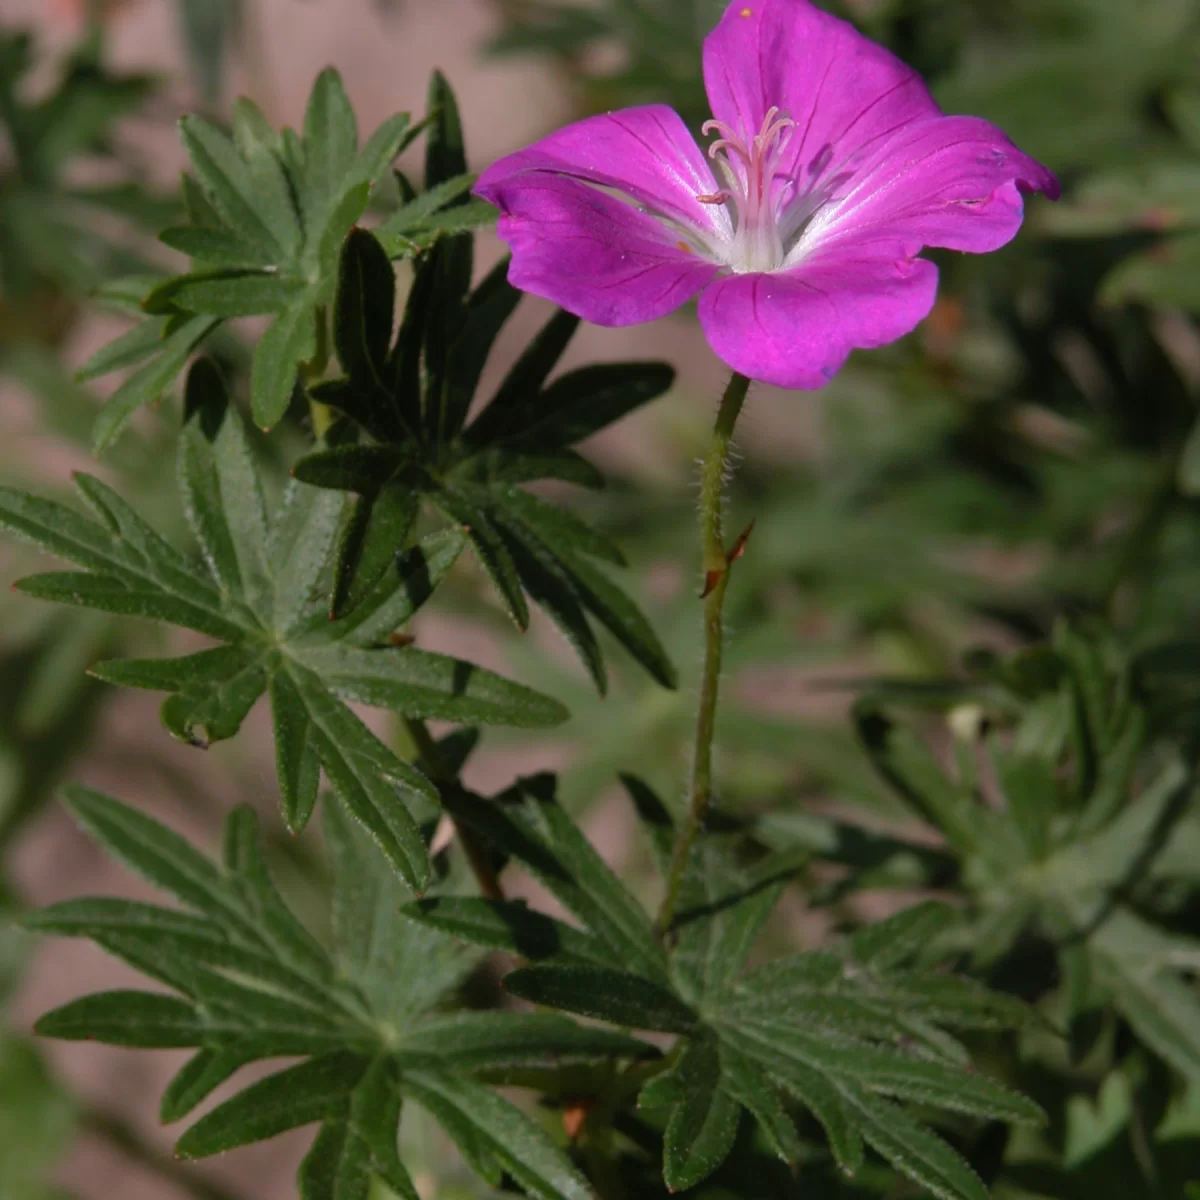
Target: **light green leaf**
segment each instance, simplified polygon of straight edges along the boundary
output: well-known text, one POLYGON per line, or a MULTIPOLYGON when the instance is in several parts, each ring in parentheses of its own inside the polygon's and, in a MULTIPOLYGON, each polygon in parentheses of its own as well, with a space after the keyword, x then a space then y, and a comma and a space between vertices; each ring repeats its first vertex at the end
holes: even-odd
POLYGON ((282 262, 293 235, 285 220, 280 227, 275 224, 281 213, 276 211, 280 199, 277 182, 272 195, 260 195, 258 189, 269 184, 271 173, 269 166, 254 172, 238 153, 231 140, 213 125, 198 116, 188 115, 181 120, 179 126, 182 140, 205 196, 235 233, 253 246, 260 246, 273 255, 273 261, 282 262))
POLYGON ((251 376, 251 404, 254 421, 264 429, 269 429, 281 420, 289 405, 300 365, 316 354, 315 319, 316 291, 308 288, 294 297, 260 339, 254 353, 251 376))
POLYGON ((376 844, 415 891, 423 891, 430 879, 428 851, 413 813, 422 816, 437 803, 437 793, 430 782, 414 768, 396 758, 354 714, 327 691, 321 679, 309 670, 288 666, 288 676, 306 710, 310 724, 310 735, 335 795, 370 834, 376 844))
POLYGON ((447 1074, 424 1071, 405 1073, 402 1083, 403 1093, 431 1113, 460 1148, 474 1168, 482 1155, 504 1167, 522 1188, 539 1200, 593 1200, 590 1187, 548 1135, 507 1101, 481 1085, 447 1074))
POLYGON ((161 341, 161 350, 155 358, 135 372, 114 392, 96 418, 93 434, 93 447, 98 454, 109 448, 133 414, 140 408, 156 401, 181 371, 194 349, 219 323, 219 319, 211 316, 194 316, 185 321, 161 341))
POLYGON ((349 1099, 367 1071, 370 1062, 358 1056, 338 1052, 315 1058, 270 1076, 242 1091, 204 1116, 181 1137, 174 1151, 181 1158, 193 1159, 208 1157, 315 1122, 336 1114, 349 1099))

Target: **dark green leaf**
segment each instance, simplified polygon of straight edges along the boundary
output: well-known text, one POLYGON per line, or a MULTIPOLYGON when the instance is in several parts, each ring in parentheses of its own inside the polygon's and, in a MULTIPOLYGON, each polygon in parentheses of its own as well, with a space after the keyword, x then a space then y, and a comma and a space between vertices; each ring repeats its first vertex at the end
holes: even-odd
POLYGON ((294 635, 308 630, 316 619, 325 620, 331 579, 330 565, 346 505, 346 497, 292 480, 286 486, 272 524, 267 552, 273 579, 273 601, 269 612, 270 626, 279 636, 294 635))
POLYGON ((651 979, 666 982, 665 958, 652 924, 642 907, 596 852, 553 795, 553 777, 539 776, 517 781, 522 807, 490 805, 459 791, 446 794, 444 801, 456 819, 466 820, 502 852, 519 860, 627 967, 651 979))
POLYGON ((327 1119, 301 1168, 299 1181, 303 1200, 368 1200, 373 1192, 372 1179, 379 1178, 402 1200, 419 1200, 416 1188, 399 1158, 397 1147, 397 1131, 401 1110, 401 1094, 394 1064, 386 1059, 379 1059, 369 1069, 341 1115, 327 1119))
POLYGON ((506 436, 524 446, 541 451, 552 448, 571 446, 615 422, 625 415, 667 391, 674 381, 674 370, 665 363, 618 363, 585 367, 561 376, 540 394, 522 405, 519 418, 510 423, 506 436))
POLYGON ((471 1167, 498 1184, 497 1173, 486 1170, 488 1164, 500 1164, 524 1190, 539 1200, 592 1200, 591 1190, 567 1158, 542 1129, 504 1099, 483 1086, 457 1076, 426 1071, 405 1073, 401 1084, 404 1094, 430 1112, 462 1151, 471 1167))
POLYGON ((161 340, 161 349, 157 356, 130 376, 107 401, 97 417, 93 433, 93 448, 100 454, 113 443, 130 417, 140 408, 156 401, 176 377, 197 345, 219 323, 219 319, 209 316, 193 316, 161 340))
POLYGON ((224 926, 257 936, 245 916, 230 899, 219 871, 208 859, 194 850, 188 842, 164 826, 123 803, 95 791, 73 785, 66 791, 66 801, 73 814, 86 831, 116 859, 148 881, 224 926))
POLYGON ((703 1035, 689 1040, 682 1055, 672 1069, 680 1098, 669 1119, 664 1138, 664 1180, 672 1193, 696 1186, 718 1168, 729 1154, 737 1131, 740 1107, 724 1085, 717 1039, 710 1035, 703 1035))
POLYGON ((177 1072, 164 1092, 160 1107, 160 1120, 165 1124, 173 1123, 188 1115, 219 1086, 224 1083, 243 1066, 254 1060, 256 1053, 248 1046, 235 1046, 229 1048, 200 1050, 177 1072))
POLYGON ((867 704, 857 706, 855 716, 859 736, 881 775, 920 816, 934 824, 961 854, 979 854, 988 841, 989 814, 967 790, 951 782, 933 756, 912 731, 896 726, 867 704))
MULTIPOLYGON (((360 496, 354 501, 344 519, 336 553, 334 580, 330 604, 330 616, 335 620, 366 606, 368 611, 378 607, 376 596, 396 591, 393 571, 400 572, 398 557, 403 551, 419 513, 419 496, 404 483, 398 481, 384 486, 379 492, 360 496)), ((413 605, 413 612, 427 597, 432 588, 422 596, 420 587, 413 587, 413 597, 421 596, 413 605)), ((416 577, 405 570, 404 577, 418 584, 416 577)), ((396 621, 382 636, 399 627, 402 621, 396 621)))
MULTIPOLYGON (((224 230, 199 223, 166 229, 159 234, 159 240, 168 246, 196 259, 226 267, 263 268, 275 265, 275 261, 264 248, 249 245, 236 236, 224 230)), ((149 295, 166 298, 169 304, 162 311, 169 311, 170 291, 164 292, 161 285, 149 295)), ((209 311, 201 306, 198 311, 209 311)), ((145 311, 156 311, 153 307, 145 311)))
POLYGON ((161 712, 163 722, 169 733, 177 739, 200 748, 207 748, 215 742, 233 737, 239 730, 245 717, 268 686, 268 676, 261 663, 248 658, 224 678, 208 680, 201 684, 189 684, 164 702, 161 712))
POLYGON ((317 741, 304 702, 287 672, 275 672, 270 678, 270 696, 275 744, 276 765, 285 820, 290 830, 298 834, 306 826, 317 800, 320 772, 320 760, 317 741))
POLYGON ((323 824, 334 868, 333 921, 339 965, 345 976, 359 988, 378 1018, 397 1030, 406 1028, 460 985, 482 956, 473 948, 465 948, 436 930, 419 928, 401 915, 401 907, 411 902, 413 895, 360 825, 335 805, 324 805, 323 824))
POLYGON ((586 963, 619 968, 620 962, 599 940, 584 932, 531 909, 521 901, 496 901, 475 897, 443 896, 423 900, 403 908, 402 915, 470 943, 536 962, 586 963))
POLYGON ((625 557, 619 547, 576 515, 559 505, 551 503, 521 488, 512 487, 493 491, 496 501, 510 518, 528 527, 543 541, 554 547, 600 558, 620 567, 626 565, 625 557))
POLYGON ((581 607, 570 575, 562 569, 561 560, 533 533, 519 524, 507 522, 501 513, 496 519, 497 532, 514 565, 522 588, 548 615, 578 655, 601 695, 607 692, 607 673, 600 647, 581 607))
POLYGON ((678 685, 677 672, 655 631, 641 611, 628 596, 592 564, 560 550, 559 556, 586 608, 661 685, 672 690, 678 685))
POLYGON ((356 228, 350 232, 342 246, 334 313, 333 334, 339 360, 351 380, 362 380, 382 388, 394 320, 395 277, 392 266, 375 237, 368 231, 356 228))
POLYGON ((296 648, 296 660, 317 674, 325 686, 342 697, 416 717, 529 728, 553 727, 567 718, 567 711, 556 701, 464 661, 410 647, 396 646, 362 649, 352 645, 318 644, 296 648))
POLYGON ((449 488, 443 488, 434 493, 433 500, 446 515, 464 528, 481 563, 495 586, 506 612, 520 631, 528 627, 529 613, 517 568, 503 539, 486 513, 473 502, 469 495, 449 488))
POLYGON ((95 993, 58 1008, 40 1018, 35 1027, 38 1035, 68 1040, 91 1040, 113 1045, 141 1048, 175 1048, 198 1046, 205 1037, 206 1023, 191 1003, 172 996, 133 991, 112 991, 95 993))
POLYGON ((421 814, 437 802, 437 793, 424 776, 395 757, 356 716, 326 690, 320 678, 301 668, 288 668, 288 676, 309 717, 309 734, 335 794, 367 831, 392 864, 418 893, 427 886, 430 876, 428 852, 413 813, 421 814))
POLYGON ((441 72, 435 71, 432 75, 427 98, 427 110, 432 117, 426 135, 425 173, 427 189, 467 172, 462 130, 457 103, 449 84, 441 72))
POLYGON ((253 1142, 267 1139, 294 1128, 316 1122, 338 1113, 357 1087, 368 1069, 369 1062, 356 1055, 333 1053, 310 1060, 272 1075, 244 1090, 206 1115, 186 1132, 176 1145, 175 1152, 179 1157, 192 1159, 212 1156, 253 1142))
POLYGON ((987 1200, 987 1190, 975 1172, 944 1141, 915 1122, 896 1106, 880 1100, 857 1097, 852 1101, 855 1117, 863 1123, 863 1133, 869 1143, 898 1170, 941 1200, 987 1200))
POLYGON ((441 395, 433 398, 438 405, 438 440, 444 442, 458 435, 465 421, 489 355, 500 330, 516 308, 522 294, 507 282, 508 261, 503 259, 477 287, 466 307, 462 327, 449 348, 447 370, 441 395))
POLYGON ((251 379, 251 403, 253 418, 260 427, 268 430, 282 418, 290 402, 300 365, 313 357, 316 351, 315 328, 315 296, 310 289, 295 295, 259 340, 254 354, 251 379))
POLYGON ((735 1100, 749 1111, 759 1125, 774 1151, 784 1162, 795 1163, 801 1158, 803 1148, 792 1117, 785 1110, 776 1093, 774 1081, 765 1074, 761 1066, 726 1042, 720 1045, 720 1060, 724 1087, 735 1100))
POLYGON ((239 637, 242 633, 239 627, 216 615, 211 610, 155 588, 139 588, 118 577, 86 572, 58 572, 27 577, 12 585, 24 594, 60 603, 97 609, 102 611, 163 621, 221 638, 239 637))
POLYGON ((868 925, 847 939, 844 945, 848 956, 858 963, 879 970, 886 970, 917 956, 924 946, 953 926, 959 918, 950 906, 930 901, 926 901, 907 908, 889 918, 868 925))
POLYGON ((681 891, 678 913, 672 927, 676 941, 671 960, 673 975, 679 982, 684 997, 697 1004, 716 1002, 742 971, 758 934, 796 868, 794 863, 784 864, 767 859, 768 867, 752 873, 739 871, 730 858, 729 850, 710 839, 702 840, 693 854, 681 891))
POLYGON ((560 309, 542 329, 511 369, 490 403, 479 414, 466 431, 466 438, 474 445, 482 446, 510 432, 510 426, 535 400, 578 327, 579 318, 560 309))
MULTIPOLYGON (((428 536, 413 546, 397 553, 394 548, 382 570, 356 602, 351 612, 334 626, 332 633, 347 645, 361 647, 378 646, 387 641, 391 634, 406 623, 438 587, 465 547, 467 538, 462 530, 451 528, 428 536)), ((373 525, 367 536, 375 535, 381 541, 389 535, 386 512, 378 523, 373 525)), ((397 514, 397 527, 404 514, 397 514)))
POLYGON ((327 282, 335 279, 338 257, 342 244, 365 210, 369 199, 370 183, 354 182, 353 177, 330 208, 322 226, 310 237, 302 259, 302 265, 310 278, 316 278, 321 282, 322 296, 329 290, 327 282))
POLYGON ((392 478, 396 469, 396 454, 390 447, 375 445, 345 445, 315 452, 299 460, 292 471, 296 479, 317 487, 373 493, 387 484, 392 478))
POLYGON ((282 312, 305 290, 304 280, 277 272, 233 267, 223 267, 171 278, 158 286, 143 301, 143 309, 150 314, 169 314, 178 310, 225 319, 282 312))
POLYGON ((548 1013, 508 1012, 464 1012, 426 1019, 402 1037, 395 1047, 396 1057, 403 1068, 473 1071, 489 1071, 618 1058, 642 1058, 657 1056, 655 1048, 628 1036, 578 1024, 568 1018, 548 1013))
POLYGON ((696 1015, 669 991, 641 977, 599 967, 546 965, 519 969, 504 977, 506 991, 529 1001, 603 1020, 625 1027, 681 1033, 689 1031, 696 1023, 696 1015))
POLYGON ((270 602, 272 587, 267 559, 268 523, 262 488, 240 415, 230 406, 214 407, 224 388, 212 365, 200 360, 189 375, 189 396, 199 392, 203 377, 211 377, 204 385, 212 388, 212 406, 194 412, 187 421, 179 442, 177 470, 185 513, 213 575, 228 596, 245 600, 254 610, 263 611, 270 602))
POLYGON ((354 163, 358 145, 358 129, 354 111, 337 71, 329 67, 319 74, 310 93, 304 119, 303 133, 304 153, 304 206, 310 227, 327 209, 339 192, 354 163))

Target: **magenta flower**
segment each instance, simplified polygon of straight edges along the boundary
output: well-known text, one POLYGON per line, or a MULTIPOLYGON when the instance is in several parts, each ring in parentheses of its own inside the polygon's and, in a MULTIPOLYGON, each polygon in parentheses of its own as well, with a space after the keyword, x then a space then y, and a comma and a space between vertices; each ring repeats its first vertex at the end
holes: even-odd
POLYGON ((943 115, 918 74, 847 24, 803 0, 735 0, 704 44, 703 69, 714 118, 703 129, 717 134, 705 157, 674 110, 656 104, 585 119, 497 162, 481 176, 475 191, 500 208, 499 234, 512 247, 511 282, 597 324, 615 326, 654 320, 699 294, 699 317, 714 352, 738 373, 783 387, 821 388, 855 348, 877 347, 908 333, 930 312, 936 293, 937 267, 916 255, 927 245, 978 253, 997 249, 1015 236, 1023 218, 1023 193, 1037 191, 1058 198, 1055 175, 1018 150, 1000 130, 982 119, 943 115))

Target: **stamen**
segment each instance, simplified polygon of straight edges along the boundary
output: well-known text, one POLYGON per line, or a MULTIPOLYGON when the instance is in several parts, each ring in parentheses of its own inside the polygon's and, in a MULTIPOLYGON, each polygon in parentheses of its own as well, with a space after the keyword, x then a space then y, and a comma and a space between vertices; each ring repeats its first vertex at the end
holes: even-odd
POLYGON ((774 270, 783 263, 783 250, 776 209, 777 196, 773 195, 778 163, 789 141, 794 122, 773 105, 766 113, 758 133, 750 139, 719 120, 711 119, 701 127, 705 135, 715 132, 720 135, 708 148, 708 154, 729 182, 729 189, 696 198, 701 204, 729 203, 736 224, 730 266, 741 272, 774 270))

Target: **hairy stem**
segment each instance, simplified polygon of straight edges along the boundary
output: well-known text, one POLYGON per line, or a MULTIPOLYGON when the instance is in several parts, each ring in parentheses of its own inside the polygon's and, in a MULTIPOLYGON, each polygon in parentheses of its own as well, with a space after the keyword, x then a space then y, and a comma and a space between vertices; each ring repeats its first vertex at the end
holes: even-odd
POLYGON ((166 1153, 149 1144, 134 1126, 112 1112, 89 1107, 81 1113, 81 1124, 89 1132, 110 1143, 132 1161, 153 1172, 196 1200, 243 1200, 238 1193, 204 1178, 166 1153))
POLYGON ((723 395, 702 470, 700 508, 704 580, 704 654, 688 805, 676 838, 667 879, 666 892, 657 922, 660 935, 668 932, 674 917, 689 856, 708 815, 712 791, 712 749, 723 649, 723 605, 731 564, 737 552, 726 551, 723 532, 723 493, 728 470, 732 434, 749 388, 749 379, 735 373, 723 395))
MULTIPOLYGON (((502 886, 492 865, 486 848, 472 829, 454 821, 456 834, 484 897, 494 900, 505 899, 502 886)), ((427 767, 435 783, 440 786, 453 786, 458 780, 445 762, 437 743, 423 720, 417 718, 403 717, 404 727, 418 754, 427 767)))

